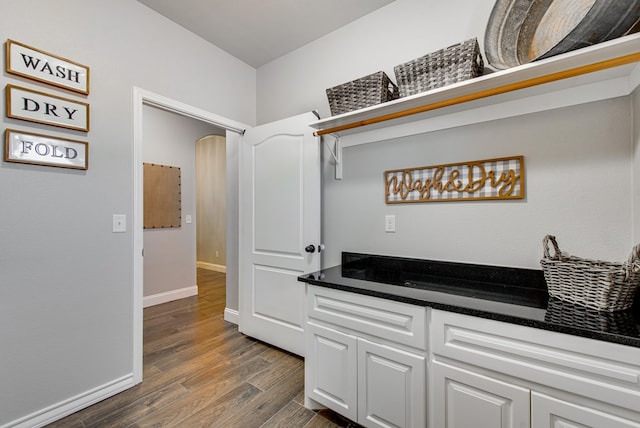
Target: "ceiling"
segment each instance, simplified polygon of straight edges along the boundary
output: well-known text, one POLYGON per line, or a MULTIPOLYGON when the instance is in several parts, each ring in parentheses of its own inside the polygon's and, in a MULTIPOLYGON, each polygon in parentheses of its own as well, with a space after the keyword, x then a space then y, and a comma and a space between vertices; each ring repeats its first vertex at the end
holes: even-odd
POLYGON ((255 68, 313 41, 395 0, 179 0, 137 0, 140 2, 255 68))

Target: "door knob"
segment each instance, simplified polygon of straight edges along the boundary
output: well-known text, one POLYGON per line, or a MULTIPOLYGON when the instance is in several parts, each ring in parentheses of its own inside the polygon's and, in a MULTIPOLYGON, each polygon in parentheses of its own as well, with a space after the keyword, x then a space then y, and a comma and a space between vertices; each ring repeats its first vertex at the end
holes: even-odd
POLYGON ((305 251, 308 253, 314 253, 316 249, 316 247, 312 244, 309 245, 305 247, 305 251))

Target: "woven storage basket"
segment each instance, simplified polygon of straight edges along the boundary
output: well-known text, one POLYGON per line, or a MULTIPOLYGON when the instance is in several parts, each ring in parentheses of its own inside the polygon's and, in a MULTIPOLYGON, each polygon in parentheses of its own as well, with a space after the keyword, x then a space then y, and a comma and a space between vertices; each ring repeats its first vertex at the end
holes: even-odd
POLYGON ((634 317, 632 310, 618 311, 597 311, 591 308, 586 307, 567 302, 554 298, 550 298, 548 304, 544 321, 562 325, 570 325, 575 327, 615 334, 620 334, 632 336, 637 336, 639 332, 634 317))
POLYGON ((393 100, 399 98, 399 93, 398 88, 383 71, 379 71, 370 75, 327 89, 326 92, 332 115, 337 115, 393 100))
POLYGON ((635 292, 640 282, 640 244, 634 247, 628 260, 623 263, 616 263, 594 260, 562 255, 554 236, 546 235, 543 241, 544 258, 540 261, 550 295, 562 300, 594 309, 598 311, 614 311, 627 309, 633 305, 635 292), (555 254, 551 255, 549 249, 549 242, 553 246, 555 254))
POLYGON ((394 71, 399 88, 400 96, 404 97, 473 78, 482 75, 484 69, 484 65, 477 39, 474 38, 435 52, 394 67, 394 71))

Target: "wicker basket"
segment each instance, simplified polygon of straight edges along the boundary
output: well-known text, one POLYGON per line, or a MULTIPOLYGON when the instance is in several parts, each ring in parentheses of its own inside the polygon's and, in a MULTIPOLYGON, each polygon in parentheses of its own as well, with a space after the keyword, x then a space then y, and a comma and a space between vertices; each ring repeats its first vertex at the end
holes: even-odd
POLYGON ((398 86, 390 80, 390 78, 382 71, 327 89, 326 92, 332 115, 338 115, 370 106, 386 102, 399 98, 398 86))
POLYGON ((401 98, 476 77, 482 75, 484 69, 484 65, 477 39, 474 38, 435 52, 394 67, 394 71, 398 84, 401 98))
POLYGON ((563 301, 550 297, 545 316, 545 321, 552 323, 608 333, 631 336, 638 336, 639 332, 634 317, 633 310, 610 312, 606 311, 597 311, 593 309, 563 301))
POLYGON ((614 311, 627 309, 633 305, 635 292, 640 282, 640 244, 634 247, 628 260, 623 263, 614 263, 562 255, 554 236, 548 235, 543 240, 544 259, 540 260, 550 295, 562 300, 601 311, 614 311), (549 251, 549 241, 553 246, 555 254, 551 255, 549 251))

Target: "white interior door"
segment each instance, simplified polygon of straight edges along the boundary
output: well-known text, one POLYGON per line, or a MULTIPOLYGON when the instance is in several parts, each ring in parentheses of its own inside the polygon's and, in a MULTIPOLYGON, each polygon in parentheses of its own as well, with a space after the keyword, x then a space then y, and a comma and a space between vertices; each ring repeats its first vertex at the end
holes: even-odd
POLYGON ((320 269, 320 158, 319 143, 308 124, 316 119, 312 112, 257 127, 248 129, 243 137, 240 152, 240 181, 239 304, 241 332, 304 357, 305 286, 297 280, 297 276, 320 269))

